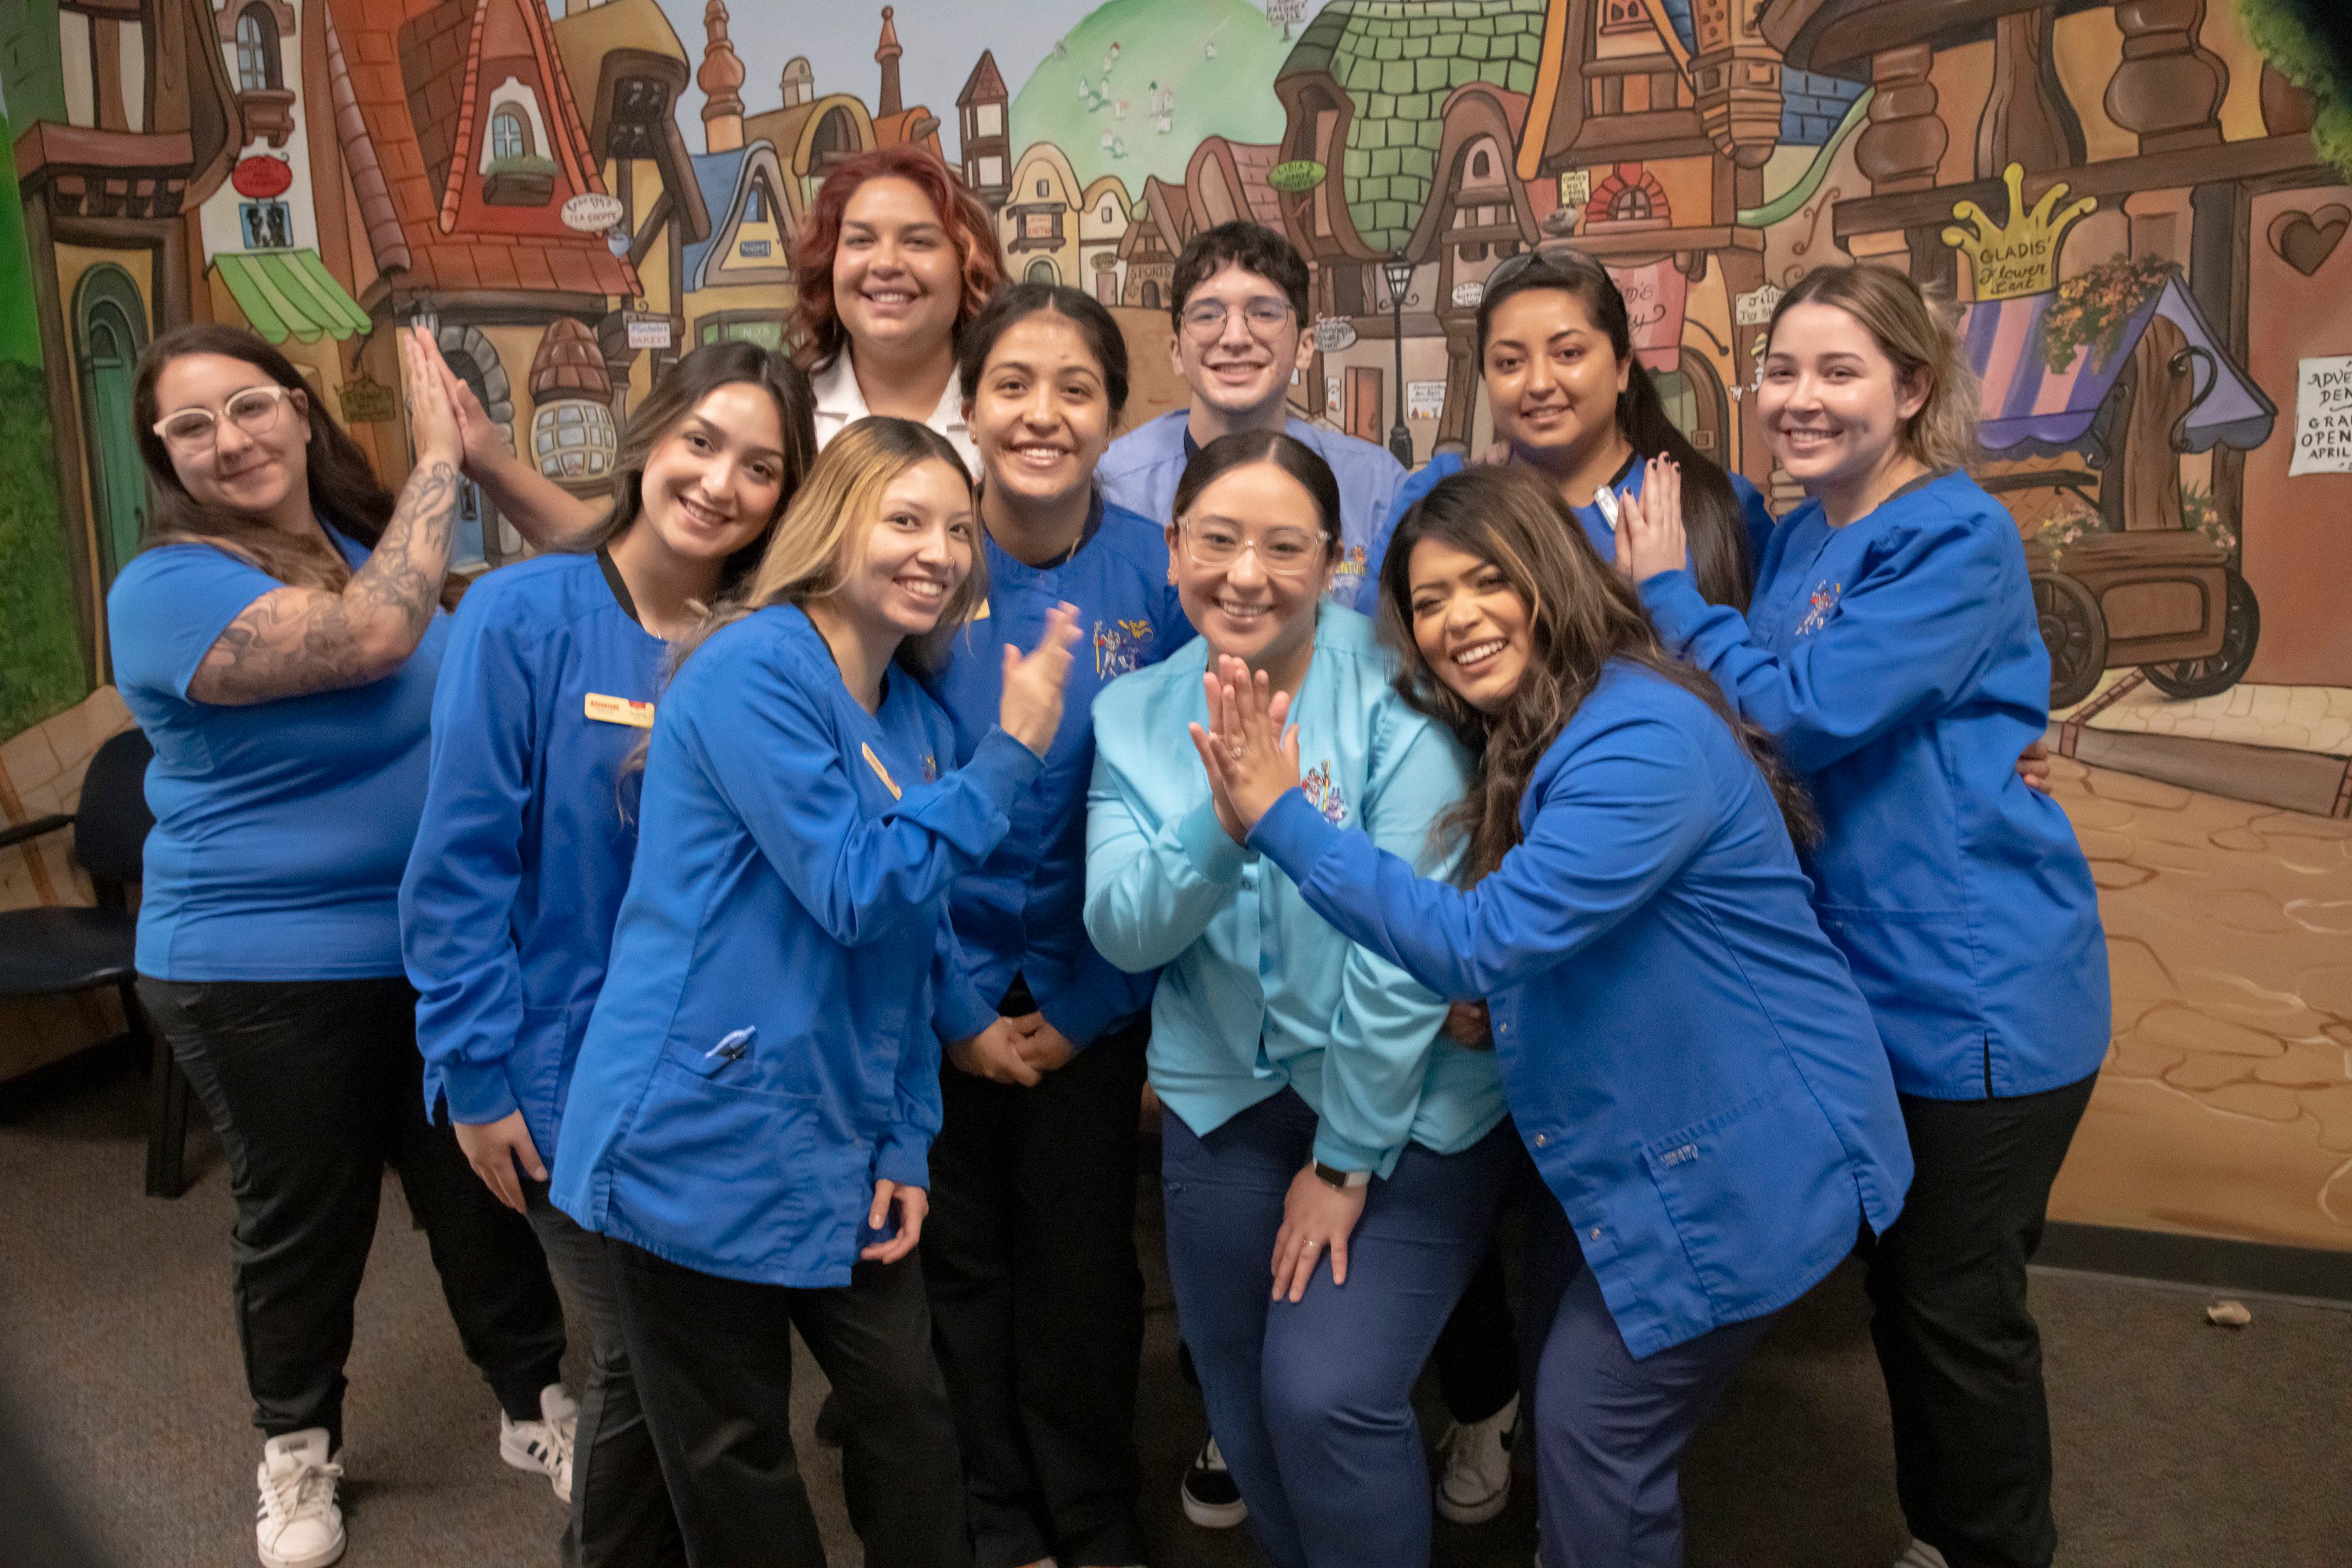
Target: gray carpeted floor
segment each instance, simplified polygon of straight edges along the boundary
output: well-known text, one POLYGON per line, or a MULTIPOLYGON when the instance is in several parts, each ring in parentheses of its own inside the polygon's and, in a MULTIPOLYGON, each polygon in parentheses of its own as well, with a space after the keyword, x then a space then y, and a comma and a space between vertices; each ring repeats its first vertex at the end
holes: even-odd
MULTIPOLYGON (((208 1131, 191 1140, 196 1185, 174 1204, 141 1196, 140 1079, 119 1069, 13 1103, 0 1127, 0 1362, 40 1451, 127 1564, 249 1563, 257 1439, 248 1428, 227 1291, 228 1195, 208 1131)), ((2063 1563, 2084 1568, 2284 1568, 2352 1563, 2352 1312, 2257 1300, 2253 1326, 2236 1332, 2206 1326, 2201 1295, 2104 1279, 2044 1274, 2034 1286, 2050 1363, 2063 1563)), ((353 1568, 552 1565, 562 1512, 544 1485, 498 1463, 494 1404, 466 1363, 394 1184, 390 1184, 352 1359, 347 1485, 353 1568)), ((1702 1568, 1883 1568, 1903 1543, 1886 1446, 1887 1423, 1855 1279, 1843 1272, 1789 1311, 1746 1369, 1685 1468, 1691 1562, 1702 1568)), ((1174 1480, 1201 1433, 1198 1405, 1179 1379, 1150 1184, 1141 1214, 1152 1300, 1140 1424, 1153 1561, 1160 1568, 1221 1568, 1257 1562, 1243 1533, 1192 1528, 1174 1507, 1174 1480)), ((1527 1564, 1534 1514, 1524 1485, 1501 1520, 1475 1530, 1438 1525, 1437 1564, 1527 1564)), ((858 1561, 843 1522, 832 1454, 809 1444, 806 1461, 839 1565, 858 1561)), ((803 1438, 821 1389, 812 1370, 793 1402, 803 1438)))

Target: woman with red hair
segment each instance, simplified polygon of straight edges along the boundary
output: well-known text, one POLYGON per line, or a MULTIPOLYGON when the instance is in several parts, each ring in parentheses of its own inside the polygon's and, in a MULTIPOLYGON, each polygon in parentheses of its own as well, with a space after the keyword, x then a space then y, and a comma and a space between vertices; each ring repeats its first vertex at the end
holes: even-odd
POLYGON ((897 146, 857 154, 833 168, 792 246, 798 296, 791 324, 799 362, 811 376, 816 397, 815 427, 820 448, 849 423, 872 414, 901 416, 928 426, 950 440, 976 472, 979 457, 967 431, 956 370, 956 343, 961 330, 1006 279, 1002 254, 987 210, 936 156, 918 147, 897 146))

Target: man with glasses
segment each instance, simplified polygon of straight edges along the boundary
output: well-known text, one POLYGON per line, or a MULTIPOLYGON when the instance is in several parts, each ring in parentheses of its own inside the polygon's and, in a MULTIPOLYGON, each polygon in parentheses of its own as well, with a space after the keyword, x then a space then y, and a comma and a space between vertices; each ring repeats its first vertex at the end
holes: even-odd
POLYGON ((1188 242, 1173 267, 1171 311, 1176 329, 1171 350, 1172 365, 1191 388, 1191 407, 1162 416, 1113 443, 1097 466, 1097 479, 1107 501, 1167 521, 1179 479, 1191 456, 1219 436, 1244 430, 1285 430, 1311 447, 1330 466, 1341 489, 1343 539, 1331 594, 1341 604, 1353 603, 1370 540, 1385 518, 1406 472, 1383 447, 1292 417, 1286 402, 1293 377, 1310 361, 1308 269, 1297 252, 1280 234, 1261 225, 1235 220, 1209 228, 1188 242))

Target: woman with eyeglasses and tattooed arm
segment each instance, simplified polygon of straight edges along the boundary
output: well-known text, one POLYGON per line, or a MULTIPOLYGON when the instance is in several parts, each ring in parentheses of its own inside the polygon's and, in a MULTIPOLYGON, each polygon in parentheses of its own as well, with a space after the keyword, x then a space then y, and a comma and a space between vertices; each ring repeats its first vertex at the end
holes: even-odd
POLYGON ((201 324, 163 334, 143 354, 134 389, 135 430, 154 500, 145 542, 109 594, 110 644, 119 690, 156 749, 145 786, 156 822, 148 840, 137 949, 140 993, 215 1122, 228 1163, 236 1204, 234 1293, 248 1383, 266 1444, 258 1474, 257 1557, 268 1568, 317 1568, 341 1556, 346 1538, 337 1500, 346 1355, 388 1163, 427 1237, 466 1350, 499 1396, 502 1457, 522 1468, 551 1468, 570 1444, 541 1410, 564 1348, 561 1306, 529 1226, 474 1177, 449 1129, 427 1121, 398 932, 396 894, 425 795, 428 718, 455 587, 446 577, 462 456, 457 419, 422 336, 400 338, 415 466, 396 499, 380 488, 360 449, 327 418, 289 361, 249 331, 201 324))

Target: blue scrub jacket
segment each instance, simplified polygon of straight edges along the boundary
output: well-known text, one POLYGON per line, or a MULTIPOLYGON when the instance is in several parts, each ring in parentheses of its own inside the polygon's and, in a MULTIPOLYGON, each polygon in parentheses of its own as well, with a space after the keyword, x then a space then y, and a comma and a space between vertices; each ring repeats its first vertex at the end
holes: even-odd
MULTIPOLYGON (((1392 536, 1403 515, 1443 479, 1465 469, 1465 459, 1456 453, 1440 454, 1411 476, 1398 491, 1367 555, 1353 606, 1368 616, 1377 616, 1380 574, 1392 536)), ((1760 493, 1744 476, 1726 469, 1726 476, 1739 503, 1752 562, 1759 561, 1777 524, 1760 493)), ((1614 562, 1614 533, 1598 507, 1587 503, 1572 510, 1603 562, 1614 562)), ((1636 457, 1616 489, 1640 495, 1647 466, 1636 457)))
POLYGON ((1523 842, 1467 891, 1418 877, 1409 862, 1330 826, 1298 789, 1284 794, 1250 836, 1324 920, 1449 999, 1486 999, 1511 1116, 1546 1184, 1560 1203, 1630 1352, 1639 1358, 1786 1305, 1834 1268, 1868 1227, 1882 1234, 1898 1215, 1913 1166, 1895 1086, 1868 1008, 1811 915, 1806 883, 1769 789, 1726 723, 1696 697, 1641 667, 1614 660, 1539 762, 1519 810, 1523 842))
POLYGON ((1171 584, 1165 534, 1160 524, 1097 500, 1087 536, 1071 558, 1052 567, 1032 567, 986 541, 990 591, 986 614, 957 632, 945 668, 922 678, 954 725, 956 758, 964 762, 994 727, 1003 694, 1002 647, 1034 647, 1050 611, 1064 601, 1078 606, 1080 637, 1066 687, 1063 718, 1036 782, 1013 809, 1013 829, 981 868, 956 881, 950 908, 967 969, 942 1000, 942 1036, 952 1042, 987 1027, 1016 972, 1047 1021, 1078 1048, 1150 1005, 1155 973, 1125 973, 1096 951, 1082 924, 1086 880, 1086 795, 1096 753, 1091 709, 1097 692, 1121 675, 1156 664, 1195 635, 1171 584))
POLYGON ((1964 474, 1948 474, 1906 490, 1843 529, 1828 525, 1817 502, 1794 510, 1773 536, 1748 614, 1704 604, 1686 572, 1662 573, 1642 585, 1653 619, 1668 643, 1712 675, 1742 713, 1772 733, 1813 795, 1827 837, 1809 858, 1822 927, 1845 953, 1876 1015, 1904 1093, 1941 1100, 2011 1097, 2072 1085, 2095 1071, 2110 1039, 2109 975, 2095 889, 2064 809, 2016 775, 2019 752, 2046 730, 2049 670, 2017 528, 2007 510, 1964 474))
POLYGON ((658 705, 645 779, 640 841, 604 983, 581 1049, 557 1145, 551 1198, 580 1224, 710 1275, 800 1288, 846 1286, 860 1247, 877 1239, 863 1225, 877 1179, 928 1187, 927 1151, 942 1121, 933 1003, 940 976, 961 962, 947 918, 948 886, 997 847, 1041 763, 1001 729, 982 740, 966 767, 940 773, 954 742, 948 718, 903 668, 890 671, 879 711, 869 715, 847 692, 825 643, 797 606, 766 607, 714 633, 682 666, 658 705))
POLYGON ((483 1125, 520 1110, 541 1158, 552 1155, 564 1093, 604 973, 636 839, 639 774, 626 763, 647 731, 616 719, 629 710, 593 697, 652 705, 667 645, 643 628, 615 589, 606 557, 552 553, 497 570, 470 588, 457 611, 434 700, 429 788, 400 893, 402 946, 408 976, 419 993, 416 1029, 428 1115, 445 1100, 452 1121, 483 1125))

